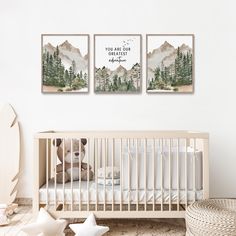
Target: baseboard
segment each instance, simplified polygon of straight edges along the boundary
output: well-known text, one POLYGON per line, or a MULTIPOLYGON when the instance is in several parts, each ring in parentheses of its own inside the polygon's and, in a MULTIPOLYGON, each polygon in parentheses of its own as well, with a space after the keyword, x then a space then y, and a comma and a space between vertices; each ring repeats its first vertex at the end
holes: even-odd
POLYGON ((20 206, 32 206, 32 198, 16 198, 14 202, 15 203, 16 203, 20 206))

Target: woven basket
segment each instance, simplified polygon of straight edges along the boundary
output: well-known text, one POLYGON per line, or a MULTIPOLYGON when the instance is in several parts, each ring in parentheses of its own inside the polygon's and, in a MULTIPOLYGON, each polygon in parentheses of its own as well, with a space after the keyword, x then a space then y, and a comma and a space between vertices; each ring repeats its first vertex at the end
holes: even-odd
POLYGON ((186 225, 187 231, 186 235, 192 236, 214 235, 214 236, 219 235, 232 235, 236 236, 236 200, 230 199, 213 199, 209 200, 204 200, 196 202, 189 206, 186 212, 186 225))

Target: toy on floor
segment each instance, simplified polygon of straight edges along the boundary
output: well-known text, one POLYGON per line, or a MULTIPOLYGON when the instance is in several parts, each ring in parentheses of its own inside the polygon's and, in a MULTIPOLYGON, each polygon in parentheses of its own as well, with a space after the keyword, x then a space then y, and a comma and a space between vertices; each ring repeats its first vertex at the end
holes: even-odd
POLYGON ((70 224, 69 226, 74 233, 77 234, 74 236, 101 236, 107 232, 109 231, 109 227, 105 226, 98 226, 96 223, 95 217, 93 213, 92 214, 91 213, 83 224, 70 224))
POLYGON ((56 219, 56 220, 43 208, 41 208, 38 215, 36 222, 23 226, 21 230, 25 233, 30 236, 34 235, 41 236, 62 236, 66 235, 64 233, 65 228, 67 225, 67 221, 63 219, 56 219))
POLYGON ((85 154, 85 145, 87 144, 87 140, 82 138, 81 142, 77 139, 73 139, 71 144, 71 139, 65 139, 64 143, 61 139, 56 139, 56 142, 52 142, 57 146, 57 155, 61 163, 56 166, 57 176, 56 174, 56 179, 58 183, 63 183, 63 177, 64 175, 65 183, 71 181, 72 176, 73 177, 73 181, 79 180, 81 175, 81 180, 86 181, 88 180, 88 175, 87 171, 89 167, 89 180, 92 180, 94 175, 92 169, 91 171, 91 166, 90 166, 86 163, 82 162, 84 158, 85 154), (71 170, 71 160, 73 164, 73 168, 71 170), (81 173, 79 170, 81 166, 81 173), (64 151, 63 149, 64 146, 64 151), (63 164, 64 161, 64 165, 63 164), (64 170, 63 169, 64 166, 64 170))
POLYGON ((18 204, 14 203, 13 203, 9 205, 8 205, 6 209, 6 212, 7 216, 10 216, 14 214, 14 213, 18 213, 18 204))

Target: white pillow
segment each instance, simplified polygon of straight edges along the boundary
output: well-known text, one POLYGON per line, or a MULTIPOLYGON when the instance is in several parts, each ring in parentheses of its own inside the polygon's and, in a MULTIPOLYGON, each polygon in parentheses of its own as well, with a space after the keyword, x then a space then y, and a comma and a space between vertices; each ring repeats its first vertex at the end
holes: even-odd
POLYGON ((108 230, 109 232, 109 227, 103 226, 98 226, 96 223, 95 217, 93 213, 91 213, 83 224, 70 224, 69 226, 75 234, 75 236, 101 236, 107 232, 108 230))
POLYGON ((62 219, 56 219, 56 220, 43 208, 41 208, 38 214, 38 215, 37 219, 35 223, 28 224, 24 226, 23 226, 21 230, 29 236, 33 236, 37 235, 44 236, 64 236, 64 229, 66 228, 67 222, 66 220, 62 219))

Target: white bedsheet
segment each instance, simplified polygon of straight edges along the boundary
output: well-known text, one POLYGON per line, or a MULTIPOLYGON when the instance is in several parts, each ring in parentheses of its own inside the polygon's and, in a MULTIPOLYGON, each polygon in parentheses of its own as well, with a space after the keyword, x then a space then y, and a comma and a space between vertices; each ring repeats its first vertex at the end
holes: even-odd
MULTIPOLYGON (((54 181, 50 180, 48 184, 48 192, 46 189, 46 184, 39 189, 39 195, 40 203, 46 203, 48 198, 49 203, 53 204, 55 200, 55 194, 56 192, 57 203, 63 202, 64 198, 66 204, 70 204, 73 196, 73 201, 75 204, 80 202, 80 194, 82 203, 87 203, 89 199, 90 204, 96 203, 96 185, 94 181, 89 181, 89 198, 87 188, 88 184, 85 180, 81 182, 81 195, 79 189, 79 181, 73 181, 73 191, 71 191, 71 182, 65 184, 65 195, 63 196, 63 184, 57 184, 57 189, 55 192, 54 186, 54 181)), ((137 192, 139 203, 144 203, 146 198, 148 203, 153 203, 153 197, 155 197, 155 203, 161 203, 161 190, 159 189, 154 190, 147 189, 146 194, 144 189, 140 189, 137 191, 135 189, 131 189, 131 191, 124 189, 120 192, 120 185, 114 186, 114 203, 119 204, 122 196, 122 201, 124 204, 129 202, 129 198, 131 203, 137 203, 137 192)), ((98 185, 97 194, 99 204, 104 204, 104 197, 107 204, 112 203, 112 186, 106 186, 106 196, 104 196, 104 186, 102 185, 98 185)), ((172 190, 170 195, 168 189, 163 189, 163 203, 169 203, 170 197, 172 203, 176 202, 178 198, 178 190, 172 190)), ((198 200, 202 199, 203 195, 201 190, 194 192, 189 190, 187 193, 188 198, 188 202, 193 201, 194 199, 198 200)), ((180 190, 179 193, 179 198, 180 202, 185 203, 186 199, 186 191, 180 190)))
MULTIPOLYGON (((181 146, 177 157, 177 152, 176 148, 172 148, 170 155, 168 149, 166 148, 163 149, 163 159, 161 156, 161 152, 157 150, 154 154, 149 148, 146 155, 146 181, 145 178, 145 172, 144 168, 145 164, 145 157, 143 152, 138 153, 138 172, 139 188, 144 188, 146 183, 147 188, 153 189, 155 180, 155 188, 160 190, 161 186, 161 178, 163 181, 163 187, 169 189, 169 185, 171 182, 171 189, 177 189, 178 183, 178 174, 179 176, 179 188, 183 191, 186 187, 186 180, 188 190, 193 190, 194 182, 193 169, 195 164, 195 187, 198 191, 202 189, 202 151, 196 151, 194 156, 194 151, 189 147, 186 155, 187 163, 185 163, 185 152, 181 146), (162 171, 161 168, 161 160, 162 158, 162 171), (168 161, 170 157, 171 162, 168 161), (177 172, 177 165, 179 169, 177 172), (154 162, 153 159, 153 153, 154 155, 154 162), (185 166, 187 166, 187 171, 185 167, 185 166), (171 179, 169 181, 169 175, 171 179), (177 163, 179 158, 179 163, 177 163)), ((123 186, 128 187, 128 181, 127 181, 129 173, 130 172, 131 188, 136 188, 136 153, 131 151, 130 154, 126 153, 123 154, 123 162, 121 170, 123 171, 123 186), (130 170, 128 168, 128 159, 130 162, 130 170)))
MULTIPOLYGON (((171 183, 171 189, 177 189, 179 183, 179 189, 185 190, 187 181, 187 188, 191 191, 195 189, 198 190, 202 190, 202 169, 203 157, 202 152, 197 150, 194 152, 193 148, 189 147, 187 149, 187 153, 185 153, 185 146, 179 146, 179 150, 172 145, 169 153, 169 146, 164 145, 162 149, 157 145, 153 151, 153 147, 149 141, 145 155, 144 143, 139 144, 137 154, 136 151, 136 146, 131 145, 129 149, 125 146, 122 151, 122 155, 120 154, 119 150, 115 149, 114 164, 116 167, 120 167, 121 183, 126 188, 128 188, 129 184, 128 180, 130 175, 130 188, 137 189, 136 183, 137 184, 136 176, 138 176, 138 189, 143 189, 146 187, 152 189, 155 184, 155 189, 160 189, 162 184, 164 188, 169 189, 171 183), (122 162, 120 166, 120 155, 122 158, 122 162), (188 163, 184 163, 186 159, 188 163), (193 173, 195 173, 195 177, 194 179, 193 173), (195 171, 192 170, 195 166, 195 171), (145 168, 145 162, 146 164, 146 171, 145 168), (137 165, 138 167, 138 173, 137 170, 137 165)), ((104 161, 104 152, 99 157, 99 167, 110 166, 112 165, 112 158, 111 147, 107 154, 107 162, 104 161)))

